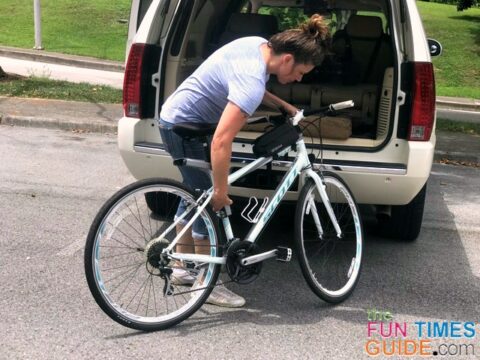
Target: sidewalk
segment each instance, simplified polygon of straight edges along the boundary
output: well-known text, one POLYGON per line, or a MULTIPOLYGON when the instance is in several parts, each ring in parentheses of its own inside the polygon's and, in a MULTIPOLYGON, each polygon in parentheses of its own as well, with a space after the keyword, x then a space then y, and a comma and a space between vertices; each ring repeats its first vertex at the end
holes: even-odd
POLYGON ((0 97, 0 125, 39 127, 58 129, 70 131, 96 132, 105 133, 117 133, 117 121, 123 116, 123 108, 121 104, 105 104, 67 101, 59 100, 41 99, 6 97, 0 97))
POLYGON ((123 72, 125 68, 124 64, 121 62, 99 59, 90 57, 70 55, 39 50, 33 50, 9 47, 4 46, 0 46, 0 56, 17 59, 28 60, 38 62, 58 64, 98 70, 123 72))

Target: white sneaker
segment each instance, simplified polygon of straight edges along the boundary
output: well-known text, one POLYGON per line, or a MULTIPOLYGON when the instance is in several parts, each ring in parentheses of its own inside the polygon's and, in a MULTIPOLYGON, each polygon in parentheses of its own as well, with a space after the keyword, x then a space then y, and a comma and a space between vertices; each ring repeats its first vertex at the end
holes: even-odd
POLYGON ((244 306, 246 302, 244 298, 227 289, 224 285, 216 285, 212 291, 209 297, 206 301, 207 303, 219 306, 226 307, 235 308, 244 306))
POLYGON ((172 268, 173 272, 170 276, 170 280, 173 285, 176 285, 191 286, 195 283, 196 279, 190 272, 184 269, 180 268, 172 268))

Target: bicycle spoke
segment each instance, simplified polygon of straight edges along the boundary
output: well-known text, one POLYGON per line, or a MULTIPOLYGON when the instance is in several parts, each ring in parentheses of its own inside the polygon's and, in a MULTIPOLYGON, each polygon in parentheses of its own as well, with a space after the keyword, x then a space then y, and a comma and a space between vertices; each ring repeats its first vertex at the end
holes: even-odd
MULTIPOLYGON (((132 225, 131 225, 129 221, 128 222, 125 218, 121 220, 126 224, 140 236, 141 238, 146 239, 145 235, 141 233, 132 225)), ((126 236, 124 232, 123 232, 118 229, 120 232, 126 236)), ((129 210, 131 211, 130 208, 129 210)))
MULTIPOLYGON (((130 301, 126 306, 127 310, 131 304, 137 296, 140 291, 145 283, 148 279, 148 275, 147 278, 138 289, 136 293, 133 296, 130 301)), ((138 309, 137 307, 137 311, 138 313, 138 309)))
POLYGON ((147 304, 145 314, 145 316, 148 316, 148 312, 150 301, 151 284, 152 275, 151 277, 150 275, 149 281, 150 280, 148 285, 149 287, 147 300, 147 304))
POLYGON ((153 291, 153 295, 155 307, 155 316, 158 316, 157 305, 156 299, 156 295, 155 295, 156 293, 154 284, 153 279, 153 277, 151 277, 151 283, 153 291))
MULTIPOLYGON (((138 247, 136 248, 143 248, 142 246, 137 243, 121 230, 118 228, 115 229, 118 231, 133 243, 138 247)), ((115 226, 110 223, 108 223, 111 227, 115 226)), ((122 243, 119 241, 118 241, 118 242, 122 243)))
MULTIPOLYGON (((122 253, 113 255, 105 256, 101 256, 100 259, 102 260, 116 258, 122 256, 132 255, 132 252, 127 252, 129 253, 122 253)), ((143 252, 143 250, 139 251, 136 248, 134 253, 143 252)))
MULTIPOLYGON (((145 240, 147 237, 145 235, 145 231, 146 229, 143 224, 141 220, 141 216, 137 200, 137 198, 135 198, 135 204, 137 209, 138 215, 138 220, 142 229, 142 232, 145 240)), ((133 211, 132 214, 133 216, 133 211)), ((148 231, 147 232, 148 234, 148 231)))
POLYGON ((107 271, 116 270, 127 267, 131 267, 140 266, 144 264, 145 263, 143 260, 142 262, 138 262, 134 264, 128 264, 115 267, 112 268, 102 269, 102 271, 107 271))
MULTIPOLYGON (((130 277, 120 282, 117 286, 113 287, 111 292, 112 294, 114 293, 116 289, 120 288, 121 285, 128 279, 129 279, 122 292, 120 293, 119 298, 120 300, 121 298, 128 287, 128 286, 133 280, 135 275, 138 271, 140 269, 141 265, 139 265, 139 266, 132 270, 126 272, 123 274, 127 274, 127 273, 131 274, 130 277)), ((117 275, 117 277, 115 279, 119 277, 117 275)))
POLYGON ((102 248, 114 248, 123 249, 127 248, 136 251, 145 251, 142 249, 135 248, 128 246, 122 246, 106 245, 100 245, 97 247, 102 248))

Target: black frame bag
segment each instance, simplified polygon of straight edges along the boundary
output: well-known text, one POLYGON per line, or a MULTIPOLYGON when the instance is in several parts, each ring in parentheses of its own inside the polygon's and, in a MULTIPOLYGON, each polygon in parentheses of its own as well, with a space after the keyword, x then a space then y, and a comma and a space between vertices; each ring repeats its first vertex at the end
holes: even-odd
POLYGON ((253 145, 253 152, 256 157, 267 157, 272 156, 285 149, 295 144, 299 140, 300 136, 299 130, 288 122, 274 127, 256 139, 253 145))

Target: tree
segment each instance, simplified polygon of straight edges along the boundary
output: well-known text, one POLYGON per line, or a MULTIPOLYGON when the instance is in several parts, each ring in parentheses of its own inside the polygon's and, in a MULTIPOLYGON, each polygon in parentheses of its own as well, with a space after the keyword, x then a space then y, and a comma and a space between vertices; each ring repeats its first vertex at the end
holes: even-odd
POLYGON ((1 66, 0 67, 0 79, 6 78, 7 76, 6 72, 3 70, 1 66))
POLYGON ((471 7, 475 5, 476 4, 476 0, 458 0, 457 6, 457 10, 460 11, 462 11, 471 7))

